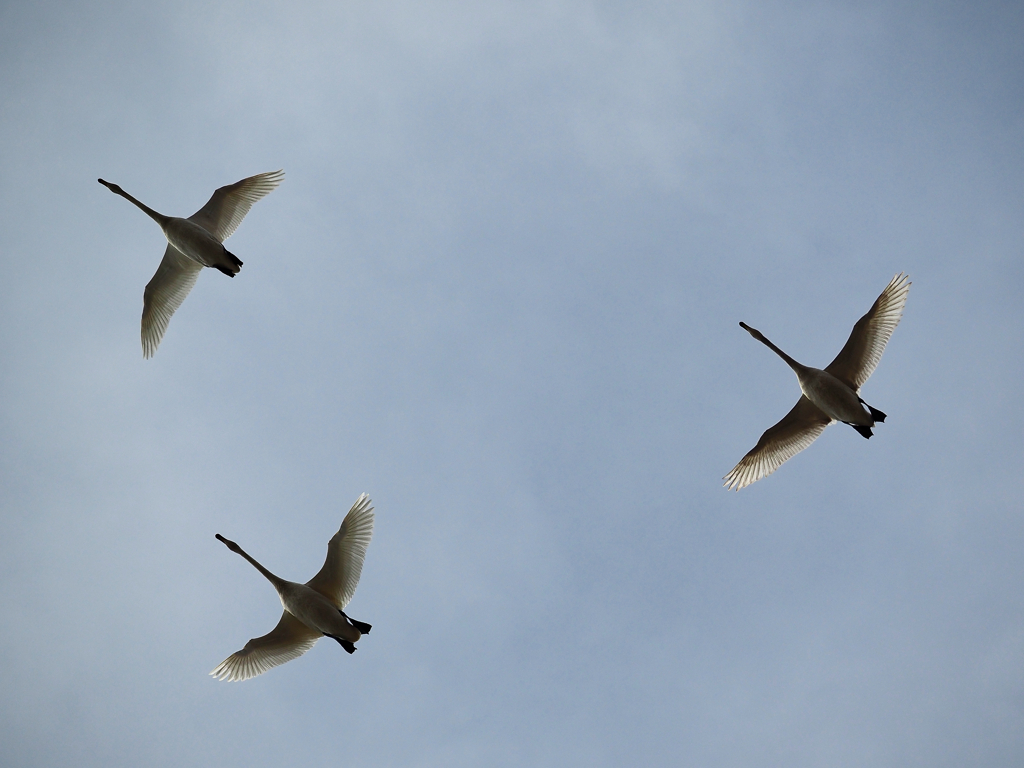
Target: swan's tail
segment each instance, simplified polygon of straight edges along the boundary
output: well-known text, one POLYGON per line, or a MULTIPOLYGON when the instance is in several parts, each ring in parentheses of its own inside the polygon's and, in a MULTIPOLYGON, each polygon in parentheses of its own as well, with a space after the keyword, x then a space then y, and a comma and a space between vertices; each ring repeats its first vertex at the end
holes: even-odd
POLYGON ((223 263, 214 265, 216 269, 232 278, 239 272, 243 262, 230 252, 224 249, 224 254, 226 258, 223 263))

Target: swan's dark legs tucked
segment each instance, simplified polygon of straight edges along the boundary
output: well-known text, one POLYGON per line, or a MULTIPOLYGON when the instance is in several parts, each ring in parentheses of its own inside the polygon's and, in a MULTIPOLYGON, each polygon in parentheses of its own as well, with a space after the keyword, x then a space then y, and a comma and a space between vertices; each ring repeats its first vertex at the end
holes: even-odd
POLYGON ((342 616, 346 618, 362 635, 369 634, 372 627, 370 624, 353 619, 346 614, 342 609, 340 612, 342 616))
POLYGON ((353 643, 350 642, 333 635, 325 635, 331 638, 336 640, 344 649, 347 653, 352 654, 357 650, 353 643))
POLYGON ((853 428, 864 437, 870 439, 872 436, 871 427, 859 425, 849 424, 853 428))
POLYGON ((873 420, 883 424, 886 418, 886 414, 874 408, 868 404, 862 399, 858 397, 859 402, 869 410, 873 420))

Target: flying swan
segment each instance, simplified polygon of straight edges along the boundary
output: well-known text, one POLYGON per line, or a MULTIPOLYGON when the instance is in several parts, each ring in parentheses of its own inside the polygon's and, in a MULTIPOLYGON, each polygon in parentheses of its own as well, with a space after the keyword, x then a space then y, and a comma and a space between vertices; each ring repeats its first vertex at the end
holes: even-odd
POLYGON ((158 269, 145 288, 141 335, 144 358, 153 357, 172 316, 194 286, 202 267, 213 267, 231 277, 239 272, 243 262, 225 248, 223 243, 237 228, 254 203, 275 189, 284 178, 283 169, 253 176, 216 190, 206 205, 187 219, 166 216, 155 211, 122 190, 118 185, 99 179, 99 183, 133 203, 153 219, 161 228, 169 244, 158 269))
POLYGON ((302 655, 324 636, 333 638, 350 654, 356 651, 354 643, 370 631, 372 625, 349 618, 344 610, 352 598, 359 580, 366 551, 373 533, 374 517, 370 498, 364 493, 359 497, 346 516, 339 530, 329 541, 326 561, 318 573, 305 584, 290 582, 275 576, 233 542, 216 533, 216 538, 233 551, 245 558, 270 581, 277 591, 284 609, 281 619, 270 633, 250 640, 243 649, 229 656, 210 673, 215 679, 231 681, 246 680, 302 655))
POLYGON ((787 460, 806 448, 833 422, 841 421, 850 425, 867 439, 872 436, 871 428, 878 422, 884 422, 886 414, 866 404, 859 396, 859 390, 877 367, 888 341, 901 318, 911 284, 908 276, 900 273, 888 284, 867 313, 856 323, 846 344, 836 358, 823 370, 802 365, 790 357, 755 329, 740 321, 740 326, 779 355, 796 373, 803 394, 793 408, 783 419, 763 433, 757 444, 724 478, 726 488, 738 490, 772 473, 787 460))

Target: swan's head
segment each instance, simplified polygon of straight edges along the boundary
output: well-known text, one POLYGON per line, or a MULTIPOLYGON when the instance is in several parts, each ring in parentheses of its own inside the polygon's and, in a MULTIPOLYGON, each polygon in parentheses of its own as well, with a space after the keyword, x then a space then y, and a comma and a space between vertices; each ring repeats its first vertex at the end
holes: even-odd
POLYGON ((215 537, 220 541, 226 545, 230 550, 236 553, 241 553, 241 548, 234 542, 227 539, 220 534, 216 534, 215 537))
POLYGON ((742 321, 738 324, 756 339, 763 342, 765 340, 762 334, 757 330, 747 325, 742 321))
POLYGON ((122 189, 118 185, 110 183, 102 179, 98 179, 99 184, 100 183, 116 194, 123 195, 124 193, 122 189))

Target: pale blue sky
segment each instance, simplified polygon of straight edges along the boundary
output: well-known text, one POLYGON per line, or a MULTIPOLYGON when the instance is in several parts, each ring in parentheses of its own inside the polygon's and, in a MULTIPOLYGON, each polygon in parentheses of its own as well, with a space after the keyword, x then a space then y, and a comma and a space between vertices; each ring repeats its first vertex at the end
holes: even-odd
POLYGON ((24 766, 337 765, 426 766, 1005 766, 1024 762, 1024 409, 1021 404, 1024 265, 1024 13, 1017 4, 900 3, 223 3, 42 3, 0 4, 0 607, 0 764, 24 766), (806 365, 826 365, 893 274, 903 270, 914 280, 905 315, 863 397, 890 417, 870 442, 839 424, 773 475, 735 494, 720 479, 799 395, 788 368, 737 326, 746 320, 806 365), (223 533, 285 579, 310 579, 347 509, 363 490, 374 499, 378 523, 350 614, 375 626, 353 657, 323 642, 302 658, 245 683, 217 683, 206 675, 222 659, 274 625, 281 609, 270 584, 213 538, 223 533), (165 247, 154 222, 95 182, 103 176, 165 214, 191 215, 219 185, 280 167, 288 174, 228 241, 246 266, 234 280, 208 269, 175 317, 155 358, 143 361, 138 335, 143 291, 165 247))

